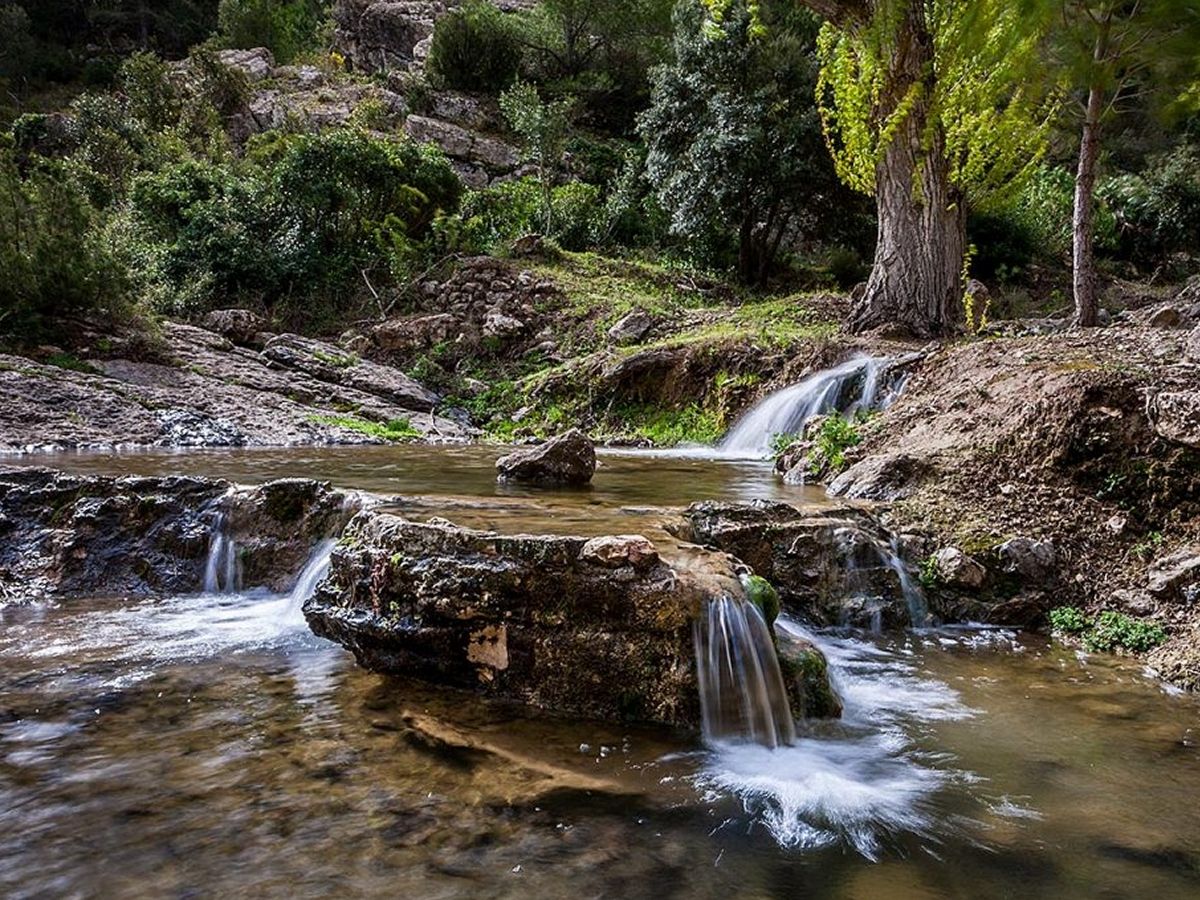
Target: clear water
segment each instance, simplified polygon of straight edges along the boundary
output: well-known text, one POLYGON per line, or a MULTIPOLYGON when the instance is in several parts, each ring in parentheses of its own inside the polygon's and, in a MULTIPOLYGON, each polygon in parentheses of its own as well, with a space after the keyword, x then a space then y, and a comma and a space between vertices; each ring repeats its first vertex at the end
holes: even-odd
MULTIPOLYGON (((1077 655, 1038 638, 996 630, 942 629, 878 636, 849 632, 819 633, 847 711, 841 723, 803 723, 792 746, 773 750, 745 744, 702 746, 692 734, 553 718, 360 671, 345 652, 308 634, 294 617, 295 598, 257 593, 123 601, 111 599, 0 611, 0 893, 7 897, 814 897, 818 898, 1197 897, 1200 885, 1200 701, 1164 689, 1129 660, 1077 655)), ((553 522, 624 521, 639 509, 710 497, 779 496, 766 470, 697 463, 676 470, 659 460, 615 459, 590 494, 499 494, 483 476, 455 470, 463 458, 423 448, 420 462, 375 450, 245 454, 72 460, 78 467, 128 470, 158 466, 251 479, 284 474, 320 475, 348 487, 415 493, 413 468, 432 473, 422 508, 454 517, 473 499, 478 516, 524 528, 549 511, 553 522)))

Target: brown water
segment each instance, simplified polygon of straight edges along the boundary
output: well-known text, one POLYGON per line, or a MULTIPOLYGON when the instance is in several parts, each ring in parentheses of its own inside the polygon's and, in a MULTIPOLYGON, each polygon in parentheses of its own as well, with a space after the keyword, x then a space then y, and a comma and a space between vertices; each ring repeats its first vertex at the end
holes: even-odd
MULTIPOLYGON (((820 634, 847 705, 845 721, 806 727, 791 748, 701 747, 690 734, 555 719, 362 672, 343 651, 306 633, 286 598, 250 595, 100 602, 0 611, 0 895, 15 897, 249 896, 994 898, 1200 897, 1200 702, 1166 691, 1130 661, 1077 655, 1034 637, 967 628, 878 638, 841 632, 820 634)), ((462 501, 503 500, 499 521, 555 527, 637 520, 644 510, 693 499, 792 496, 760 466, 607 456, 593 491, 569 494, 501 490, 491 485, 489 451, 423 450, 290 451, 69 459, 81 470, 193 471, 251 481, 284 474, 326 477, 343 486, 444 498, 455 512, 462 501)))

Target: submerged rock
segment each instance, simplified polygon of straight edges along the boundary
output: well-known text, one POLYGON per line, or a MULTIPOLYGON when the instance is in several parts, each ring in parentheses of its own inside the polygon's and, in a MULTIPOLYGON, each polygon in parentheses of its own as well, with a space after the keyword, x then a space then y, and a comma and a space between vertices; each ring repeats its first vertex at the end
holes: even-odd
POLYGON ((692 629, 705 602, 720 595, 746 600, 732 560, 722 554, 707 554, 684 569, 668 565, 645 537, 508 536, 458 527, 444 521, 417 523, 391 514, 368 512, 354 518, 334 553, 330 576, 303 608, 313 631, 349 647, 363 667, 480 691, 486 695, 571 714, 692 726, 699 722, 699 702, 692 629))
POLYGON ((596 459, 593 443, 578 429, 572 429, 534 448, 519 450, 497 459, 498 480, 556 484, 579 485, 590 481, 596 469, 596 459))
POLYGON ((348 497, 325 483, 290 478, 254 487, 238 487, 221 480, 190 477, 102 477, 69 475, 49 469, 0 469, 0 604, 79 596, 154 595, 198 592, 203 586, 210 553, 218 536, 226 540, 238 584, 288 590, 317 542, 339 531, 352 512, 348 497))

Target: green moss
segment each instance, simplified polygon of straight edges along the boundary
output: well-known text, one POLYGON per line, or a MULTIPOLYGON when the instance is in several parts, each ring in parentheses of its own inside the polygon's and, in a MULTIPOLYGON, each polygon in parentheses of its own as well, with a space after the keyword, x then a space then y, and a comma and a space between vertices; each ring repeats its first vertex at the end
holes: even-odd
POLYGON ((319 361, 336 368, 347 368, 352 367, 358 364, 359 360, 355 355, 331 354, 318 350, 313 352, 313 357, 319 361))
POLYGON ((766 579, 756 575, 750 575, 745 577, 745 584, 747 599, 759 609, 768 626, 773 629, 774 623, 781 609, 781 602, 778 592, 766 579))
POLYGON ((49 356, 45 361, 47 365, 54 366, 60 368, 90 374, 99 374, 100 370, 94 366, 70 354, 64 353, 56 353, 49 356))
POLYGON ((793 710, 798 716, 808 718, 833 718, 841 715, 842 703, 834 691, 828 673, 827 663, 823 655, 815 648, 807 649, 788 649, 781 653, 779 658, 781 673, 786 682, 795 688, 789 692, 801 708, 793 710))
POLYGON ((368 420, 353 416, 336 416, 314 415, 309 417, 309 422, 347 429, 375 438, 391 441, 399 441, 421 437, 422 433, 411 425, 408 419, 393 419, 383 423, 368 420))

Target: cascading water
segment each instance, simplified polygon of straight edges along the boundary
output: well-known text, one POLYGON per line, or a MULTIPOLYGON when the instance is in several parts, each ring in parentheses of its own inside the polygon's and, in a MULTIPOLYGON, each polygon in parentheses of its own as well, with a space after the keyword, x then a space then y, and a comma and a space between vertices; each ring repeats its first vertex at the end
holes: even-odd
POLYGON ((703 733, 706 741, 742 740, 772 748, 793 743, 795 728, 771 632, 759 609, 752 603, 725 595, 710 599, 694 627, 695 647, 701 699, 703 733))
POLYGON ((894 535, 888 548, 879 548, 881 557, 886 565, 895 573, 908 608, 910 624, 914 628, 925 628, 928 623, 928 607, 924 592, 918 582, 914 580, 908 567, 901 556, 898 538, 894 535))
POLYGON ((772 439, 779 434, 797 434, 811 417, 836 411, 849 416, 859 411, 886 406, 896 392, 890 391, 881 396, 881 376, 892 360, 887 358, 856 357, 834 368, 820 371, 801 382, 772 393, 743 416, 719 445, 724 455, 760 458, 770 454, 772 439))
POLYGON ((337 543, 336 539, 330 538, 322 541, 317 545, 301 573, 294 587, 286 599, 281 618, 283 624, 305 625, 305 621, 302 610, 303 604, 315 591, 317 584, 329 573, 332 553, 337 543))
POLYGON ((237 544, 228 532, 227 516, 222 512, 218 512, 215 518, 210 540, 209 551, 206 564, 203 588, 205 594, 236 593, 240 588, 240 580, 237 561, 237 544))

